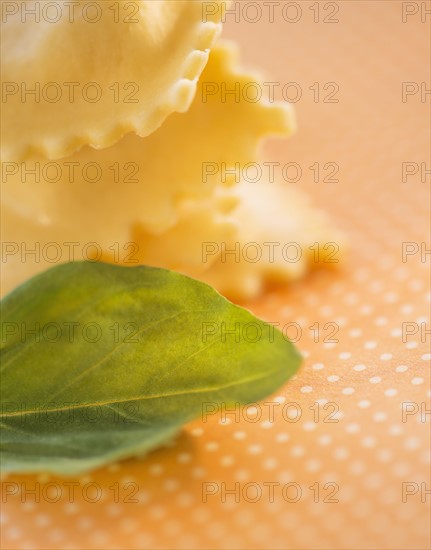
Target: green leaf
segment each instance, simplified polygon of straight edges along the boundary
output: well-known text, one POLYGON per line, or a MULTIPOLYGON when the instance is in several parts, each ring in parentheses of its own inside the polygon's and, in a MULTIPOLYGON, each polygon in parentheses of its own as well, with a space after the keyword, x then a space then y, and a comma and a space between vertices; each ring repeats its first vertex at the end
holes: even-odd
POLYGON ((2 305, 1 378, 2 430, 0 457, 3 470, 15 472, 46 471, 65 474, 74 474, 100 466, 114 460, 143 453, 158 446, 173 436, 184 423, 202 414, 203 408, 217 408, 217 404, 251 403, 271 394, 295 372, 301 362, 298 353, 279 331, 226 300, 209 286, 171 271, 148 267, 122 267, 100 263, 78 262, 58 266, 33 278, 4 298, 2 305))

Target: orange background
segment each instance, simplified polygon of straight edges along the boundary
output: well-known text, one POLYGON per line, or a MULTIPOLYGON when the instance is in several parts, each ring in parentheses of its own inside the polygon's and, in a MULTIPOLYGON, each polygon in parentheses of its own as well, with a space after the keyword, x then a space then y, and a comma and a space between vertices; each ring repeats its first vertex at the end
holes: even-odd
MULTIPOLYGON (((58 503, 34 502, 34 497, 11 496, 2 506, 3 520, 2 536, 4 549, 97 549, 101 548, 148 549, 422 549, 431 546, 428 516, 431 497, 420 493, 421 482, 430 490, 430 415, 412 414, 402 421, 402 402, 429 403, 429 336, 419 331, 403 340, 402 323, 416 323, 429 330, 429 255, 414 254, 402 261, 402 242, 425 243, 429 250, 430 175, 418 173, 402 181, 402 162, 429 163, 429 135, 430 95, 415 94, 401 102, 402 82, 425 83, 429 90, 430 15, 420 14, 421 4, 430 9, 430 2, 417 2, 419 12, 402 22, 402 1, 339 1, 338 23, 313 22, 312 2, 299 2, 303 15, 296 24, 285 22, 278 10, 273 24, 265 16, 257 23, 227 19, 224 35, 240 42, 244 64, 263 68, 271 82, 298 82, 304 94, 296 104, 299 131, 289 142, 273 140, 265 146, 265 155, 281 163, 298 162, 304 174, 298 183, 348 236, 351 250, 336 272, 318 272, 285 290, 273 291, 247 306, 260 317, 283 324, 294 321, 304 328, 297 345, 305 357, 301 371, 270 400, 279 403, 273 423, 264 406, 261 422, 237 421, 231 414, 223 424, 220 414, 187 426, 174 442, 144 458, 125 461, 76 479, 82 485, 94 481, 102 489, 102 499, 94 504, 81 498, 69 503, 66 491, 58 503), (203 502, 202 484, 210 481, 228 489, 254 482, 263 490, 257 503, 227 495, 223 503, 220 491, 203 502), (336 161, 340 168, 337 183, 314 182, 309 165, 336 161), (339 103, 314 102, 309 86, 337 82, 339 103), (279 412, 287 402, 297 402, 303 414, 297 423, 287 422, 279 412), (299 502, 284 501, 280 488, 293 481, 303 489, 299 502), (337 503, 321 502, 330 492, 322 487, 329 482, 338 484, 337 503), (325 343, 328 321, 338 323, 337 343, 325 343), (418 492, 402 501, 402 482, 417 483, 418 492), (336 403, 338 423, 324 422, 333 409, 323 409, 326 402, 336 403), (314 342, 310 326, 317 322, 321 328, 319 342, 314 342), (315 504, 310 486, 319 483, 321 501, 315 504), (137 503, 123 502, 135 486, 137 503), (265 483, 276 482, 272 503, 265 483), (112 485, 119 482, 118 504, 112 485)), ((64 479, 45 476, 8 476, 4 482, 33 484, 64 483, 64 479)), ((321 18, 328 14, 323 7, 332 3, 320 2, 321 18)))

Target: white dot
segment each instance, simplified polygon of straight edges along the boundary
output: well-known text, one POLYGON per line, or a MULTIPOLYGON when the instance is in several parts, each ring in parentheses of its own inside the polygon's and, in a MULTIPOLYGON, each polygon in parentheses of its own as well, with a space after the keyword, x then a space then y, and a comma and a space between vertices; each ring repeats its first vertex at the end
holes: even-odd
POLYGON ((122 520, 121 521, 120 526, 123 531, 131 533, 131 532, 136 531, 138 527, 138 523, 136 519, 132 518, 126 518, 122 520))
POLYGON ((398 296, 396 293, 392 292, 389 292, 384 295, 384 301, 388 302, 389 303, 394 303, 398 300, 398 296))
POLYGON ((204 431, 202 428, 195 428, 191 430, 191 432, 192 436, 197 437, 203 435, 204 431))
POLYGON ((375 349, 377 347, 377 343, 374 341, 366 341, 364 345, 365 349, 375 349))
POLYGON ((355 390, 351 387, 347 387, 342 390, 342 393, 345 395, 349 395, 353 394, 355 390))
POLYGON ((79 527, 79 528, 83 530, 91 528, 93 525, 93 518, 83 516, 79 518, 78 517, 77 524, 79 527))
POLYGON ((370 383, 375 384, 380 383, 382 379, 380 378, 382 377, 374 376, 376 377, 371 377, 369 380, 370 383))
POLYGON ((389 397, 391 397, 397 395, 398 391, 395 389, 392 388, 385 390, 384 394, 389 397))
POLYGON ((380 355, 380 358, 383 362, 384 361, 392 359, 393 355, 390 353, 384 353, 380 355))
POLYGON ((197 523, 203 523, 209 520, 209 511, 204 508, 195 508, 192 512, 192 519, 197 523))
POLYGON ((207 442, 205 446, 206 450, 211 451, 215 451, 219 448, 219 444, 216 442, 207 442))
POLYGON ((253 455, 256 454, 260 454, 262 451, 262 446, 258 444, 253 444, 248 447, 248 452, 253 455))
POLYGON ((368 436, 366 437, 364 437, 361 442, 364 447, 373 447, 376 443, 376 441, 374 437, 368 436))
POLYGON ((44 514, 38 514, 36 517, 35 522, 38 526, 43 527, 44 527, 50 524, 51 522, 51 518, 48 516, 44 514))
POLYGON ((342 352, 339 354, 339 358, 343 360, 349 359, 350 358, 352 354, 349 352, 342 352))
POLYGON ((330 401, 328 399, 320 398, 321 399, 317 399, 316 402, 320 404, 318 405, 324 405, 330 401))
POLYGON ((400 435, 403 431, 403 430, 402 426, 398 425, 392 425, 389 429, 389 433, 392 435, 400 435))
POLYGON ((395 464, 392 470, 393 470, 394 474, 401 477, 408 475, 410 471, 410 467, 407 463, 400 462, 396 464, 395 464))
POLYGON ((369 276, 368 270, 366 268, 362 267, 356 270, 354 274, 354 279, 359 282, 364 282, 369 276))
POLYGON ((419 317, 415 320, 417 324, 425 324, 429 322, 429 317, 423 316, 421 317, 419 317))
MULTIPOLYGON (((337 282, 332 283, 331 287, 330 288, 330 292, 334 294, 338 294, 342 292, 344 288, 344 285, 337 281, 337 282)), ((313 305, 315 304, 311 304, 309 305, 313 305)))
POLYGON ((306 470, 310 472, 315 472, 317 471, 321 468, 321 464, 319 460, 315 459, 311 459, 306 462, 306 470))
POLYGON ((430 464, 431 462, 431 451, 429 450, 425 450, 421 455, 421 461, 426 465, 430 464))
POLYGON ((153 505, 148 511, 149 514, 152 518, 157 520, 162 518, 166 515, 166 511, 164 507, 162 506, 153 505))
POLYGON ((424 382, 424 378, 418 377, 414 377, 411 381, 412 384, 415 385, 419 385, 423 383, 424 382))
MULTIPOLYGON (((21 538, 22 538, 23 534, 21 530, 15 526, 12 526, 7 529, 5 534, 7 539, 8 538, 14 540, 21 538)), ((63 534, 61 538, 64 538, 63 534)))
POLYGON ((337 421, 343 418, 344 417, 344 413, 342 411, 338 411, 332 414, 331 415, 331 420, 337 420, 337 421))
POLYGON ((390 333, 392 337, 398 338, 398 337, 402 336, 402 329, 398 327, 393 329, 392 329, 390 333))
POLYGON ((417 292, 421 290, 423 286, 423 285, 422 281, 418 280, 413 280, 408 283, 409 289, 413 291, 413 292, 417 292))
POLYGON ((370 405, 371 404, 370 401, 366 400, 362 400, 358 402, 358 406, 361 408, 368 408, 370 405))
POLYGON ((351 329, 349 332, 349 336, 353 338, 357 338, 361 336, 362 334, 362 330, 358 328, 354 328, 356 329, 351 329))
POLYGON ((206 471, 204 468, 200 467, 193 467, 191 471, 193 477, 196 478, 200 478, 204 476, 206 472, 206 471))
POLYGON ((401 366, 397 366, 395 369, 396 372, 400 372, 400 373, 404 372, 408 370, 408 367, 404 365, 399 365, 401 366))
POLYGON ((366 366, 362 364, 358 364, 353 367, 354 370, 359 372, 365 370, 367 367, 366 366))
POLYGON ((374 421, 379 422, 385 421, 387 417, 386 413, 382 412, 376 412, 373 416, 374 421))
POLYGON ((328 305, 324 305, 326 306, 321 307, 319 311, 320 311, 321 315, 326 316, 331 315, 333 311, 332 307, 328 305))
POLYGON ((325 342, 323 345, 324 348, 326 349, 330 349, 334 348, 337 344, 338 343, 332 342, 325 342))
POLYGON ((290 438, 289 434, 285 433, 280 433, 276 435, 276 441, 282 443, 288 441, 290 438))
POLYGON ((219 423, 221 425, 227 425, 232 423, 232 419, 226 417, 221 419, 220 418, 219 423))
POLYGON ((409 437, 405 442, 405 448, 409 450, 415 450, 419 448, 421 446, 419 438, 415 437, 409 437))
POLYGON ((418 342, 414 341, 410 341, 412 342, 407 342, 406 344, 406 348, 409 349, 414 349, 418 347, 418 342))
POLYGON ((312 387, 310 386, 305 386, 301 387, 300 391, 303 393, 309 393, 313 391, 312 387))
POLYGON ((395 276, 399 279, 404 279, 408 277, 408 275, 409 271, 403 266, 399 266, 396 270, 395 272, 395 276))
POLYGON ((326 405, 326 403, 329 403, 329 400, 327 399, 316 399, 316 403, 319 403, 319 405, 326 405))
POLYGON ((286 402, 286 398, 283 396, 278 396, 273 400, 276 402, 282 404, 286 402))
POLYGON ((179 521, 174 520, 170 520, 170 521, 164 523, 163 526, 164 533, 169 536, 176 536, 181 530, 181 525, 179 521))
POLYGON ((297 457, 303 456, 305 452, 304 448, 301 446, 297 445, 297 446, 292 447, 290 453, 292 456, 297 457))
POLYGON ((351 423, 346 426, 346 432, 351 433, 356 433, 360 431, 360 425, 356 423, 351 423))
POLYGON ((339 447, 341 448, 336 448, 333 454, 334 458, 338 460, 342 460, 346 459, 349 455, 349 453, 348 449, 339 447))
POLYGON ((237 470, 236 470, 234 475, 236 480, 241 481, 245 481, 249 479, 250 478, 250 474, 247 470, 241 469, 237 470))
POLYGON ((122 514, 122 511, 123 513, 122 507, 117 504, 112 504, 107 507, 107 514, 110 516, 118 516, 122 514))
POLYGON ((356 475, 360 475, 363 474, 366 468, 363 462, 359 460, 358 460, 351 462, 349 466, 349 470, 352 474, 356 475))
POLYGON ((375 280, 369 284, 370 291, 371 290, 374 292, 380 292, 383 288, 383 284, 381 281, 375 280))
POLYGON ((305 424, 304 422, 303 429, 306 431, 312 431, 316 429, 316 423, 314 422, 306 422, 305 424))
POLYGON ((332 439, 332 437, 328 435, 324 434, 325 435, 321 435, 318 439, 318 442, 322 445, 327 445, 331 443, 332 439))
POLYGON ((387 318, 383 317, 380 317, 376 318, 375 321, 374 321, 376 325, 381 326, 386 325, 388 321, 387 318))
POLYGON ((364 484, 366 488, 370 490, 377 489, 382 485, 383 481, 382 476, 378 474, 369 474, 364 480, 364 484))
POLYGON ((340 377, 336 375, 332 375, 328 377, 327 376, 327 380, 330 382, 335 382, 339 380, 340 378, 340 377))
POLYGON ((172 491, 176 491, 178 488, 179 484, 177 480, 172 478, 168 478, 164 480, 163 485, 166 491, 170 492, 172 491))
POLYGON ((274 458, 267 458, 263 463, 263 468, 267 470, 274 470, 278 465, 278 461, 274 458))
POLYGON ((190 462, 192 457, 190 453, 182 453, 178 455, 177 460, 178 462, 183 464, 188 463, 190 462))
POLYGON ((264 429, 269 429, 273 427, 274 423, 268 420, 266 420, 262 422, 261 421, 260 426, 264 429))
MULTIPOLYGON (((71 503, 67 503, 64 506, 65 512, 70 514, 77 513, 78 509, 78 507, 71 503), (67 511, 67 508, 68 504, 70 504, 72 509, 75 509, 75 511, 67 511)), ((32 511, 36 508, 36 504, 34 502, 28 501, 30 502, 24 502, 22 505, 22 509, 25 511, 32 511)))
POLYGON ((353 305, 357 304, 358 300, 359 300, 357 295, 356 294, 351 292, 351 293, 346 294, 344 300, 347 305, 353 305))
POLYGON ((320 370, 324 368, 324 364, 320 363, 316 363, 312 365, 312 368, 315 370, 320 370))
POLYGON ((431 353, 426 353, 428 354, 425 354, 421 356, 422 360, 426 361, 431 360, 431 353))
POLYGON ((149 471, 150 475, 160 475, 163 471, 163 466, 159 464, 154 464, 149 467, 149 471))
POLYGON ((391 450, 387 449, 380 449, 377 453, 377 458, 382 462, 388 462, 391 460, 393 456, 393 452, 391 450))
POLYGON ((233 438, 237 440, 242 440, 246 438, 246 433, 242 431, 238 431, 233 434, 233 438))
MULTIPOLYGON (((37 480, 41 483, 46 483, 50 481, 50 477, 49 474, 44 473, 42 474, 38 474, 37 476, 37 480)), ((92 477, 87 475, 88 476, 81 476, 78 480, 83 484, 88 483, 92 481, 92 477)))
POLYGON ((231 456, 223 456, 220 460, 220 462, 221 466, 228 467, 234 464, 235 462, 234 458, 231 456))

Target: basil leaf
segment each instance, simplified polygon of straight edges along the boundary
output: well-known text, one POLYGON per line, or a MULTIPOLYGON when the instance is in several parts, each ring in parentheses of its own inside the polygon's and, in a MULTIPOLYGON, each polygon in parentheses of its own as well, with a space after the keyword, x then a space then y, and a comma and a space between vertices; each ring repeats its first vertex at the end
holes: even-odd
POLYGON ((0 457, 4 471, 23 472, 46 471, 67 474, 76 474, 124 457, 140 454, 158 446, 174 435, 184 423, 199 415, 208 403, 244 404, 258 400, 273 392, 291 376, 299 366, 300 358, 293 346, 279 331, 226 300, 208 285, 171 271, 149 267, 124 267, 100 263, 76 262, 55 267, 31 279, 4 298, 2 305, 2 395, 2 435, 0 457))

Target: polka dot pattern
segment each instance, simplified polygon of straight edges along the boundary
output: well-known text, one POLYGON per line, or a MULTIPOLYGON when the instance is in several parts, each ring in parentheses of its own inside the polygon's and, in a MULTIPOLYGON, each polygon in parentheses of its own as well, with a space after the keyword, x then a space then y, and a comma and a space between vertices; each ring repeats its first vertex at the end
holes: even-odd
POLYGON ((289 288, 269 290, 261 300, 246 305, 259 316, 278 323, 297 322, 303 330, 297 345, 305 360, 296 377, 263 403, 252 406, 242 416, 215 414, 187 425, 179 437, 147 456, 120 462, 77 479, 42 476, 3 476, 2 548, 16 550, 121 548, 126 550, 149 549, 370 549, 375 548, 424 549, 430 546, 428 514, 430 498, 421 493, 430 488, 429 389, 430 336, 421 332, 421 325, 429 329, 429 262, 413 256, 402 262, 402 242, 428 242, 429 187, 416 175, 406 184, 401 177, 402 162, 424 162, 428 155, 425 128, 427 105, 416 96, 401 102, 401 81, 426 81, 428 31, 417 14, 402 24, 400 2, 340 2, 337 24, 313 23, 313 11, 302 2, 302 20, 288 25, 279 17, 273 24, 263 20, 254 24, 228 19, 225 33, 241 42, 245 62, 264 67, 274 82, 300 82, 303 95, 296 105, 300 131, 288 144, 273 141, 266 146, 270 156, 280 163, 299 162, 305 175, 299 183, 348 235, 352 249, 338 270, 317 272, 289 288), (314 182, 307 167, 315 163, 337 162, 339 183, 314 182), (316 83, 337 82, 339 103, 315 102, 309 87, 316 83), (406 336, 405 322, 419 330, 406 336), (336 333, 331 335, 325 324, 335 322, 336 333), (319 339, 309 327, 319 323, 319 339), (60 488, 60 498, 55 503, 55 487, 60 488))

